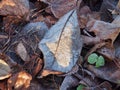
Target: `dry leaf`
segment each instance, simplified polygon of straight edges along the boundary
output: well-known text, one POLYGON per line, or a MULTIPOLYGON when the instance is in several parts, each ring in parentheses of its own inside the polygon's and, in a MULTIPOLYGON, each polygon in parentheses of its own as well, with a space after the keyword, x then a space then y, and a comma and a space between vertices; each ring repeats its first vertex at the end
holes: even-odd
POLYGON ((95 68, 94 66, 90 65, 88 66, 88 70, 89 70, 94 73, 97 77, 110 81, 117 84, 120 84, 120 76, 119 78, 120 74, 120 70, 116 65, 116 64, 112 62, 108 62, 105 64, 106 65, 100 68, 95 68))
POLYGON ((114 52, 114 48, 106 46, 103 47, 97 50, 97 52, 107 58, 108 62, 110 60, 114 60, 115 56, 114 52))
POLYGON ((41 75, 36 78, 42 78, 46 76, 52 74, 54 74, 59 75, 64 73, 57 71, 53 71, 44 69, 41 74, 41 75))
POLYGON ((9 90, 12 90, 13 87, 15 90, 28 90, 28 89, 30 85, 30 81, 32 80, 32 76, 26 72, 24 71, 22 71, 18 73, 11 77, 8 81, 8 86, 9 90))
POLYGON ((22 42, 19 42, 16 49, 17 54, 21 57, 23 61, 29 61, 30 58, 25 47, 22 42))
POLYGON ((26 15, 29 11, 29 1, 27 0, 3 0, 1 1, 0 2, 0 15, 6 15, 4 16, 8 15, 12 15, 15 16, 13 15, 18 16, 22 16, 26 15))
MULTIPOLYGON (((112 23, 108 23, 103 21, 96 20, 93 25, 93 27, 88 31, 93 32, 95 32, 93 33, 97 36, 96 37, 100 38, 101 41, 110 40, 112 40, 112 45, 113 43, 117 37, 119 32, 120 32, 119 27, 120 26, 112 23)), ((89 25, 88 26, 89 28, 89 25)))
POLYGON ((7 80, 4 80, 0 81, 0 90, 8 90, 7 87, 7 80))
POLYGON ((77 60, 78 60, 82 47, 82 40, 80 34, 80 29, 78 23, 76 10, 73 10, 71 11, 64 16, 52 27, 51 28, 45 35, 44 37, 39 44, 39 48, 40 48, 44 55, 45 64, 44 68, 47 69, 49 69, 55 71, 67 72, 71 70, 74 65, 75 65, 77 60))
POLYGON ((79 80, 76 78, 72 76, 66 76, 64 79, 60 88, 60 90, 67 90, 71 88, 72 87, 74 87, 78 85, 79 84, 79 80))
POLYGON ((10 71, 11 73, 11 70, 8 64, 1 59, 0 60, 0 80, 6 79, 7 78, 11 76, 10 71))
POLYGON ((61 17, 69 11, 75 8, 76 4, 76 0, 52 0, 54 1, 48 0, 40 0, 42 1, 49 4, 51 8, 52 13, 53 13, 56 18, 60 18, 61 17))

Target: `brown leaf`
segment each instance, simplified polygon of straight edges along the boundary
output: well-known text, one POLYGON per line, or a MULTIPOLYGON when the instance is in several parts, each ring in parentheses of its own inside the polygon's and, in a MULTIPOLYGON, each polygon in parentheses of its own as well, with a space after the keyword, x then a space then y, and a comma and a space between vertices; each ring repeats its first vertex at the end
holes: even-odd
POLYGON ((28 13, 29 11, 29 4, 28 0, 4 0, 0 1, 0 15, 6 15, 4 16, 8 15, 11 15, 22 16, 28 13))
MULTIPOLYGON (((91 65, 88 66, 88 69, 96 75, 96 77, 98 77, 112 82, 118 84, 120 84, 120 76, 119 78, 120 74, 120 70, 116 65, 114 62, 106 62, 105 66, 98 68, 95 67, 91 65)), ((117 63, 118 63, 118 62, 117 61, 117 63)))
POLYGON ((41 78, 51 74, 55 74, 58 75, 63 74, 63 72, 55 71, 48 70, 44 69, 41 74, 41 75, 37 77, 40 78, 41 78))
POLYGON ((34 80, 34 81, 31 82, 29 90, 46 90, 46 88, 45 88, 38 82, 34 80))
POLYGON ((30 86, 30 82, 32 79, 31 75, 24 71, 22 71, 18 73, 11 77, 8 81, 8 86, 9 90, 12 90, 13 87, 15 90, 28 90, 29 86, 30 86))
POLYGON ((0 60, 0 80, 6 79, 7 78, 11 76, 10 71, 11 73, 11 70, 8 64, 1 59, 0 60))
POLYGON ((74 87, 78 85, 79 81, 78 79, 72 76, 66 76, 62 83, 61 88, 60 86, 60 90, 67 90, 71 88, 72 87, 74 87))
POLYGON ((53 13, 56 18, 60 18, 61 17, 69 11, 75 8, 76 4, 76 0, 51 0, 53 1, 49 0, 40 0, 42 1, 49 4, 51 8, 52 13, 53 13))
POLYGON ((94 45, 100 42, 100 38, 96 37, 91 37, 83 35, 82 36, 84 44, 89 45, 94 45))
POLYGON ((81 28, 85 28, 88 22, 93 19, 94 21, 94 19, 99 20, 100 20, 100 13, 96 12, 92 12, 88 6, 83 6, 80 10, 78 14, 79 21, 80 27, 81 28))
POLYGON ((108 59, 106 60, 114 60, 115 56, 114 52, 114 48, 110 47, 111 46, 107 47, 109 46, 105 46, 101 48, 96 51, 102 55, 108 59))
POLYGON ((7 90, 7 80, 3 80, 1 81, 0 82, 0 90, 7 90))
POLYGON ((111 40, 113 45, 114 40, 117 38, 119 31, 120 33, 119 27, 120 26, 112 23, 108 23, 103 21, 96 20, 94 23, 93 27, 88 31, 93 32, 95 32, 93 33, 97 36, 95 37, 101 38, 99 39, 103 41, 107 40, 111 40))
POLYGON ((37 58, 36 61, 35 65, 34 63, 35 66, 32 71, 33 76, 35 76, 39 73, 43 66, 43 60, 39 58, 37 58))

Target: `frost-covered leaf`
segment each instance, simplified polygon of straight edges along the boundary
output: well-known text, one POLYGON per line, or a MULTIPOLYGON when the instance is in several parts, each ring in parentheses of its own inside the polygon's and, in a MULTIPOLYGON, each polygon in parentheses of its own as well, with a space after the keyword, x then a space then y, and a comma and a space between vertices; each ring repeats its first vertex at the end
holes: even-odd
POLYGON ((10 75, 11 70, 8 64, 2 60, 0 58, 0 80, 6 79, 6 78, 10 77, 11 73, 10 75))
POLYGON ((44 37, 39 44, 39 47, 43 53, 45 62, 45 67, 43 68, 47 69, 59 71, 66 72, 70 71, 74 65, 75 65, 77 60, 78 60, 82 47, 82 40, 80 34, 80 29, 78 23, 76 10, 72 10, 69 12, 64 16, 52 27, 51 28, 45 35, 44 37))

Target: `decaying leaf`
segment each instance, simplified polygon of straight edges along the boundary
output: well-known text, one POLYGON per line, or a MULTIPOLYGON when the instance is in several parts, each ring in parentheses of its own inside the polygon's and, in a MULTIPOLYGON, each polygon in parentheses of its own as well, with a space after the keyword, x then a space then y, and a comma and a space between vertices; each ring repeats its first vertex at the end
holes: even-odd
POLYGON ((7 90, 7 80, 3 80, 1 81, 0 82, 0 90, 7 90))
POLYGON ((88 31, 93 32, 94 32, 97 38, 98 37, 101 38, 99 39, 104 41, 105 40, 112 40, 112 45, 114 41, 118 35, 119 31, 120 33, 119 27, 120 26, 112 23, 108 23, 103 21, 96 20, 98 21, 95 21, 93 27, 88 31))
POLYGON ((13 87, 15 90, 27 90, 29 88, 31 80, 32 80, 32 76, 26 72, 24 71, 22 71, 18 73, 11 77, 8 81, 8 86, 9 90, 12 90, 13 87))
POLYGON ((30 58, 26 49, 22 42, 19 42, 16 49, 17 54, 21 57, 23 61, 29 61, 30 58))
POLYGON ((62 83, 61 88, 60 86, 60 90, 67 90, 71 88, 72 87, 74 87, 78 85, 79 81, 76 77, 70 76, 66 76, 62 83))
POLYGON ((115 57, 118 59, 120 59, 120 47, 118 47, 115 51, 115 57))
POLYGON ((96 77, 98 77, 112 82, 118 84, 120 84, 120 76, 119 78, 120 74, 120 71, 118 67, 117 67, 115 63, 112 62, 108 62, 105 64, 106 65, 100 68, 95 68, 94 66, 90 65, 89 64, 88 69, 96 75, 96 77))
POLYGON ((24 39, 25 43, 29 46, 28 47, 32 48, 33 51, 38 51, 38 45, 39 41, 43 38, 45 34, 48 30, 48 29, 47 25, 43 22, 37 22, 33 23, 29 23, 26 25, 25 26, 23 29, 24 30, 20 33, 23 35, 24 35, 24 39))
POLYGON ((11 76, 11 72, 10 74, 11 70, 8 64, 1 59, 0 60, 0 80, 2 80, 7 78, 11 76))
POLYGON ((29 4, 28 0, 4 0, 0 1, 0 15, 6 15, 4 16, 8 15, 12 15, 15 16, 13 15, 18 16, 23 16, 29 12, 29 4))
POLYGON ((44 69, 41 74, 41 75, 36 78, 42 78, 50 74, 54 74, 59 75, 64 73, 57 71, 53 71, 44 69))
POLYGON ((49 0, 40 0, 50 5, 52 13, 53 13, 56 18, 59 18, 71 10, 75 8, 76 4, 76 0, 51 0, 53 1, 49 0))
POLYGON ((39 47, 42 51, 44 55, 45 64, 44 68, 47 69, 53 70, 57 71, 66 72, 70 71, 74 65, 75 65, 77 60, 78 60, 82 47, 82 40, 80 35, 80 31, 78 23, 76 10, 72 10, 64 16, 52 27, 51 28, 45 35, 41 42, 39 43, 39 47))
POLYGON ((97 50, 97 52, 105 57, 109 60, 114 60, 115 56, 114 52, 114 48, 110 47, 112 48, 104 46, 103 47, 97 50))
POLYGON ((34 80, 35 81, 31 81, 29 90, 48 90, 48 89, 42 86, 41 83, 38 82, 34 80))

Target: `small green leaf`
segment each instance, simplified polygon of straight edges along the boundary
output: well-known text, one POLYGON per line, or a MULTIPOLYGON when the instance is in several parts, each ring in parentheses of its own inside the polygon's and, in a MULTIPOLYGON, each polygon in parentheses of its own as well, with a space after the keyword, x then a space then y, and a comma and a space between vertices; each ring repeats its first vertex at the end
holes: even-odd
POLYGON ((90 64, 94 64, 96 61, 97 63, 98 55, 95 53, 92 54, 88 56, 88 61, 90 64))
POLYGON ((81 84, 77 87, 77 90, 83 90, 86 86, 81 84))
POLYGON ((96 67, 104 66, 105 62, 104 57, 103 56, 99 56, 97 62, 96 63, 96 67))

